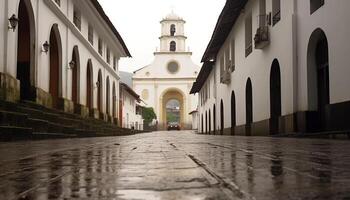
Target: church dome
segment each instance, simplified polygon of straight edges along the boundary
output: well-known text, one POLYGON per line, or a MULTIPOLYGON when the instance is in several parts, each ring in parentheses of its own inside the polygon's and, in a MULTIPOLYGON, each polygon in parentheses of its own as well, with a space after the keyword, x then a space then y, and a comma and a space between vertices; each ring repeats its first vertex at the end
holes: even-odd
POLYGON ((181 16, 180 18, 176 13, 173 12, 175 11, 173 11, 167 15, 164 19, 167 20, 182 20, 181 16))

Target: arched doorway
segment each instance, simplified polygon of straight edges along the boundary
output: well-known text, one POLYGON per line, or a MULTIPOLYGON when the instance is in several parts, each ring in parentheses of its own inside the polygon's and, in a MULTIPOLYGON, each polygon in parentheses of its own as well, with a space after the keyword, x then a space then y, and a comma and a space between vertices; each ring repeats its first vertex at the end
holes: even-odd
POLYGON ((57 107, 58 99, 60 95, 61 91, 60 84, 61 86, 61 82, 60 78, 61 76, 62 56, 62 52, 61 39, 57 24, 54 24, 51 29, 50 36, 50 74, 49 91, 52 97, 53 108, 54 107, 58 108, 57 107))
POLYGON ((309 41, 308 50, 308 84, 309 102, 309 106, 311 110, 317 110, 319 115, 319 122, 320 126, 317 131, 324 130, 326 127, 326 107, 330 102, 329 76, 329 56, 328 41, 324 31, 320 29, 316 29, 312 34, 309 41))
POLYGON ((183 129, 187 127, 185 127, 184 106, 184 96, 182 92, 177 89, 170 89, 165 91, 161 97, 162 107, 161 105, 162 110, 160 118, 164 129, 166 128, 169 122, 177 122, 181 125, 179 126, 183 129))
POLYGON ((103 82, 102 84, 102 75, 101 68, 98 72, 97 88, 97 108, 100 113, 102 113, 102 101, 103 103, 102 99, 103 95, 102 86, 103 82))
POLYGON ((109 76, 107 76, 106 83, 106 112, 109 116, 110 112, 110 89, 109 76))
POLYGON ((208 130, 208 134, 211 134, 211 112, 209 108, 208 115, 208 126, 209 126, 208 130))
POLYGON ((252 89, 252 85, 251 80, 249 77, 246 84, 246 135, 249 136, 251 135, 251 125, 253 121, 253 102, 252 89))
POLYGON ((203 124, 203 113, 201 116, 201 132, 204 133, 204 130, 203 127, 204 129, 203 124))
POLYGON ((71 69, 72 71, 72 100, 75 104, 79 104, 80 100, 80 58, 79 53, 78 46, 74 46, 72 56, 72 61, 71 61, 73 65, 71 69))
POLYGON ((232 91, 231 96, 231 135, 235 135, 235 132, 234 132, 236 124, 236 104, 235 95, 234 91, 232 91))
POLYGON ((205 133, 208 134, 208 114, 206 110, 205 117, 205 133))
POLYGON ((280 67, 279 63, 277 59, 275 59, 272 64, 270 75, 270 134, 275 134, 279 133, 279 118, 281 115, 281 80, 280 67))
POLYGON ((116 118, 116 91, 115 82, 113 82, 112 95, 112 112, 113 118, 116 118))
POLYGON ((92 63, 90 59, 88 61, 87 68, 86 81, 87 79, 86 86, 86 105, 91 111, 93 108, 93 87, 94 89, 93 82, 93 72, 92 63))
POLYGON ((221 100, 220 107, 220 134, 223 135, 224 133, 224 109, 223 100, 221 100))
POLYGON ((216 132, 216 107, 214 103, 213 108, 213 133, 215 136, 216 132))
POLYGON ((27 99, 27 100, 31 98, 31 85, 34 85, 35 57, 35 23, 33 11, 32 6, 30 0, 20 0, 19 4, 18 17, 20 19, 18 23, 17 50, 17 70, 16 77, 20 82, 20 95, 21 99, 27 99))

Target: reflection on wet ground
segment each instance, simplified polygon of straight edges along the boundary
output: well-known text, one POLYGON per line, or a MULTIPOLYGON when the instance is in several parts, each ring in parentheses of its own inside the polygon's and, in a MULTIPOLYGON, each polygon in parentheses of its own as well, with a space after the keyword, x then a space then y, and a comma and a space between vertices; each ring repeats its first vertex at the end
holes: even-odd
POLYGON ((248 137, 208 136, 198 135, 183 131, 181 132, 159 132, 123 137, 55 140, 28 142, 0 143, 0 199, 23 199, 30 200, 59 199, 177 199, 183 200, 220 199, 350 199, 350 143, 346 141, 338 141, 306 139, 292 139, 248 137))

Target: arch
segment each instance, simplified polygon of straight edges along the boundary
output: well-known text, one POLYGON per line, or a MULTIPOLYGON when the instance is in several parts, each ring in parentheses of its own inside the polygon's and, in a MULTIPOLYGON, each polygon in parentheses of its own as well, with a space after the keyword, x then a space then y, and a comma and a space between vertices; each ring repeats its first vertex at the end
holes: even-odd
POLYGON ((107 76, 106 81, 106 112, 109 116, 110 112, 110 85, 109 76, 107 76))
POLYGON ((183 92, 180 89, 176 88, 167 88, 160 96, 160 98, 159 102, 161 102, 160 109, 161 107, 160 120, 160 125, 163 126, 164 130, 167 126, 167 121, 166 106, 169 100, 176 100, 179 102, 180 106, 180 127, 183 128, 184 128, 185 118, 185 112, 184 114, 185 106, 185 96, 183 92))
POLYGON ((249 136, 251 135, 251 125, 253 121, 253 102, 252 85, 251 80, 249 77, 246 84, 246 135, 249 136))
POLYGON ((113 118, 114 118, 118 117, 115 115, 117 115, 116 110, 116 98, 117 100, 116 95, 116 91, 115 82, 113 82, 112 91, 112 114, 113 118))
POLYGON ((35 52, 36 46, 35 20, 32 6, 30 0, 20 0, 18 8, 18 18, 20 19, 18 23, 17 49, 17 62, 16 77, 20 82, 20 95, 21 99, 29 99, 32 97, 31 92, 31 86, 35 86, 35 52))
POLYGON ((310 110, 317 110, 319 115, 320 125, 321 125, 320 130, 325 128, 326 117, 325 108, 330 102, 329 74, 329 55, 328 42, 327 37, 325 33, 322 29, 318 28, 311 35, 309 41, 307 55, 307 64, 308 92, 308 101, 310 110))
POLYGON ((206 110, 205 117, 205 133, 208 134, 208 114, 206 110))
POLYGON ((234 131, 236 124, 236 102, 235 95, 234 91, 232 91, 231 96, 231 135, 234 135, 235 134, 234 131))
POLYGON ((62 46, 60 33, 57 24, 54 24, 51 29, 50 36, 50 74, 49 87, 49 91, 52 97, 52 99, 53 107, 57 107, 58 98, 62 96, 62 89, 61 85, 62 83, 61 79, 62 69, 62 46))
POLYGON ((216 132, 216 107, 214 103, 213 108, 213 133, 215 136, 216 132))
POLYGON ((93 90, 94 86, 93 81, 93 69, 91 59, 89 59, 87 65, 87 72, 86 76, 87 80, 86 85, 86 105, 90 110, 93 109, 93 90))
POLYGON ((171 41, 170 44, 170 51, 171 51, 175 52, 176 50, 176 42, 175 41, 171 41))
POLYGON ((201 132, 204 133, 203 124, 203 113, 201 116, 201 132))
POLYGON ((209 108, 208 115, 208 126, 209 124, 208 129, 208 134, 211 134, 211 111, 209 108))
POLYGON ((175 24, 171 24, 170 29, 170 35, 173 36, 174 36, 176 31, 176 27, 175 24))
POLYGON ((72 58, 72 62, 74 65, 72 69, 72 100, 75 104, 79 104, 80 102, 80 58, 78 46, 74 46, 73 49, 72 58))
POLYGON ((100 68, 98 72, 97 89, 97 109, 98 109, 100 113, 102 113, 102 109, 103 95, 103 89, 102 91, 103 86, 102 83, 103 85, 102 79, 103 81, 102 76, 102 72, 100 68))
POLYGON ((224 106, 223 101, 221 98, 220 107, 220 134, 223 135, 224 133, 224 106))
POLYGON ((279 131, 279 118, 281 115, 281 80, 280 65, 277 59, 275 59, 272 64, 271 68, 270 77, 270 134, 277 134, 279 131))

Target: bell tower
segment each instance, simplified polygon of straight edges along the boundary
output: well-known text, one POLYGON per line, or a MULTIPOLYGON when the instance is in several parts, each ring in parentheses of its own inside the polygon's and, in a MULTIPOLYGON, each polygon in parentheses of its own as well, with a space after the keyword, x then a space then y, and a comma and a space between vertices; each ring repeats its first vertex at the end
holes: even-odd
POLYGON ((186 51, 186 41, 187 37, 185 35, 184 30, 184 26, 186 22, 172 11, 170 14, 169 14, 160 22, 161 26, 161 36, 159 37, 160 41, 160 51, 155 53, 190 53, 186 51))

